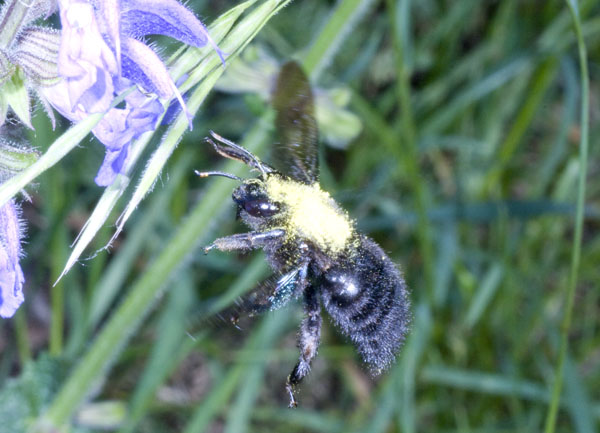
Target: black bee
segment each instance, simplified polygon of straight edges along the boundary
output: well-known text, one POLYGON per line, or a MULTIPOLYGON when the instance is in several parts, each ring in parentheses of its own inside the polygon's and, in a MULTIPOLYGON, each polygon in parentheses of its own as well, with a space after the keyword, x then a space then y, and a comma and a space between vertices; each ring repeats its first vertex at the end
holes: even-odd
POLYGON ((318 184, 318 138, 312 94, 307 77, 296 63, 290 62, 283 66, 278 78, 273 100, 277 112, 276 125, 280 140, 274 156, 288 171, 283 173, 262 162, 247 150, 213 133, 209 141, 220 155, 243 162, 259 172, 259 177, 245 180, 231 174, 216 171, 196 173, 201 176, 225 176, 242 182, 232 193, 239 217, 253 231, 216 239, 204 252, 214 249, 225 251, 264 249, 268 262, 277 273, 250 295, 251 313, 259 313, 280 307, 294 297, 303 296, 305 316, 300 327, 298 344, 300 351, 299 360, 288 377, 286 387, 290 400, 290 407, 295 407, 294 387, 307 375, 319 345, 322 320, 321 303, 342 332, 352 340, 361 356, 376 374, 391 364, 408 331, 410 319, 408 292, 404 279, 395 265, 375 242, 356 231, 354 222, 318 184))

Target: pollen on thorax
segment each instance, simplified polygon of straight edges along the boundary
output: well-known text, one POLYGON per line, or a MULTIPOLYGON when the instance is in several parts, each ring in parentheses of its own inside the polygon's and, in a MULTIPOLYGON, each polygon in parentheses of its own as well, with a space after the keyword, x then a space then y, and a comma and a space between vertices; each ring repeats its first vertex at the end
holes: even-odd
POLYGON ((266 183, 268 196, 273 200, 284 204, 286 209, 286 230, 289 234, 304 238, 330 253, 337 253, 342 251, 348 244, 353 234, 353 224, 348 216, 335 202, 327 192, 323 191, 317 183, 310 185, 273 176, 269 176, 266 183))

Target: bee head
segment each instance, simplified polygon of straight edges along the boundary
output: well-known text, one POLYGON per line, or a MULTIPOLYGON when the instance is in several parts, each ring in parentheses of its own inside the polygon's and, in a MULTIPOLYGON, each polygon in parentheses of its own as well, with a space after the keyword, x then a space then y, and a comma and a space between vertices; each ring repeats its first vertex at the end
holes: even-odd
POLYGON ((235 189, 232 194, 232 198, 238 207, 238 215, 252 226, 260 226, 278 215, 281 209, 281 204, 274 201, 269 197, 265 182, 260 178, 243 180, 242 184, 235 189))

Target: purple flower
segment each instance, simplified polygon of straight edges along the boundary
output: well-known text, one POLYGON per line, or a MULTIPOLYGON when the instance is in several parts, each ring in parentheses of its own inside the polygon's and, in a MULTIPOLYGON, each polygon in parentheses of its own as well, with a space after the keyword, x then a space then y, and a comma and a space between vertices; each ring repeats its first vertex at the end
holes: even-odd
POLYGON ((67 93, 62 96, 67 98, 62 105, 70 111, 80 110, 86 113, 95 113, 107 110, 113 98, 114 91, 113 78, 118 73, 117 60, 109 46, 105 43, 98 26, 92 5, 82 0, 60 0, 60 14, 62 26, 58 63, 59 74, 63 77, 67 93))
POLYGON ((124 110, 115 108, 109 111, 100 123, 94 128, 93 132, 106 147, 106 155, 103 163, 95 179, 96 184, 100 186, 107 186, 111 184, 127 160, 130 142, 145 132, 154 130, 158 117, 163 113, 163 105, 154 98, 147 97, 136 89, 125 98, 126 106, 124 110))
MULTIPOLYGON (((134 85, 165 100, 175 95, 185 109, 184 103, 163 62, 154 51, 138 39, 151 34, 160 34, 172 37, 193 46, 212 45, 224 63, 223 54, 210 37, 206 29, 193 13, 175 0, 59 0, 62 31, 58 65, 59 73, 64 79, 57 85, 43 90, 45 97, 62 115, 75 122, 82 120, 90 114, 106 111, 117 94, 134 85)), ((138 89, 127 96, 125 108, 112 108, 93 131, 96 136, 107 148, 105 160, 96 178, 96 184, 103 186, 110 185, 127 160, 129 144, 143 133, 155 129, 157 119, 163 112, 162 104, 153 96, 147 96, 138 89)))
MULTIPOLYGON (((97 138, 106 146, 106 154, 105 159, 95 179, 97 186, 109 186, 120 172, 127 159, 129 144, 145 132, 155 129, 158 118, 164 111, 161 103, 154 97, 149 97, 136 89, 125 97, 125 108, 114 108, 109 111, 92 131, 97 138)), ((75 122, 84 119, 89 114, 80 106, 72 108, 64 96, 68 90, 69 86, 66 80, 50 88, 44 89, 44 95, 62 115, 75 122)), ((120 79, 121 83, 129 83, 127 79, 120 79)))
POLYGON ((23 284, 25 280, 19 261, 21 253, 21 248, 20 244, 21 232, 17 208, 13 201, 8 201, 0 210, 0 316, 6 318, 11 317, 15 312, 24 300, 22 289, 23 284))

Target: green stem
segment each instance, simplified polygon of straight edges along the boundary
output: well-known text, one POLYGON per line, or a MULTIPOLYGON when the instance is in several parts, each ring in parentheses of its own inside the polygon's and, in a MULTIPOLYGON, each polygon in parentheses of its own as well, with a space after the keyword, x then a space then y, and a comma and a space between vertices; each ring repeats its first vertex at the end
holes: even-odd
MULTIPOLYGON (((64 223, 67 194, 65 187, 65 173, 59 169, 47 173, 46 179, 43 183, 45 188, 43 192, 51 205, 48 217, 54 227, 53 234, 50 241, 50 258, 49 262, 51 281, 56 281, 61 272, 63 264, 68 256, 67 248, 68 242, 67 228, 64 223)), ((51 314, 49 341, 49 351, 51 355, 56 357, 60 355, 63 349, 64 319, 64 293, 65 283, 62 279, 50 288, 51 314)))
MULTIPOLYGON (((405 172, 415 196, 418 219, 417 228, 417 238, 423 258, 424 273, 426 288, 429 299, 433 300, 434 273, 433 244, 427 217, 427 198, 426 183, 419 167, 419 155, 417 147, 417 136, 411 98, 410 80, 411 70, 405 51, 406 38, 402 35, 407 33, 409 29, 399 29, 397 25, 398 10, 396 0, 387 0, 387 8, 389 9, 390 25, 394 35, 393 41, 396 60, 397 81, 396 90, 401 112, 401 125, 402 129, 401 138, 402 151, 398 153, 402 166, 400 172, 405 172)), ((404 4, 403 10, 407 15, 410 11, 409 2, 404 4)))
POLYGON ((572 251, 570 272, 568 282, 564 317, 560 327, 561 334, 558 359, 550 404, 546 419, 545 432, 550 433, 555 431, 556 421, 563 383, 564 366, 568 350, 568 337, 571 324, 581 253, 584 210, 589 139, 589 84, 587 60, 587 52, 581 28, 579 13, 576 7, 576 0, 566 0, 573 22, 577 39, 581 79, 581 119, 580 126, 581 130, 579 159, 580 166, 576 210, 575 229, 572 251))
POLYGON ((26 362, 30 360, 32 356, 26 316, 25 314, 25 310, 22 306, 17 312, 15 316, 15 322, 14 320, 17 346, 18 351, 21 363, 21 365, 25 365, 26 362))

